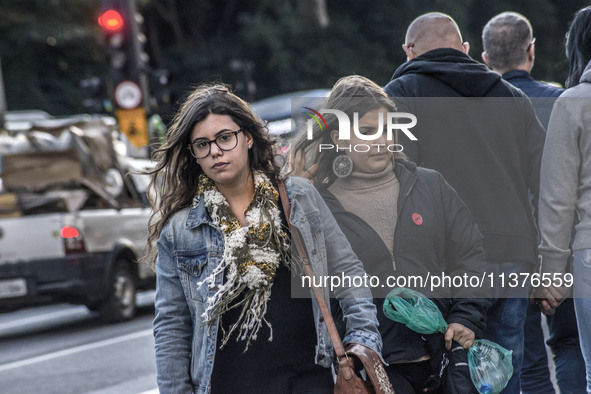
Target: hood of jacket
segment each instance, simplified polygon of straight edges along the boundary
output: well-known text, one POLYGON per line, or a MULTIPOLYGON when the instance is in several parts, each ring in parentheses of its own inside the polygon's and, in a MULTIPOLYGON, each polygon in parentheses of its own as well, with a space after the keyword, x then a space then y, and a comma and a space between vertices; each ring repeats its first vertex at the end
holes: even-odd
POLYGON ((479 63, 463 52, 449 48, 439 48, 427 52, 401 65, 394 73, 392 80, 410 74, 421 74, 429 76, 438 80, 455 90, 465 97, 483 97, 501 79, 501 75, 488 69, 484 64, 479 63))
POLYGON ((587 65, 580 79, 580 83, 587 82, 587 83, 591 83, 591 60, 587 65))

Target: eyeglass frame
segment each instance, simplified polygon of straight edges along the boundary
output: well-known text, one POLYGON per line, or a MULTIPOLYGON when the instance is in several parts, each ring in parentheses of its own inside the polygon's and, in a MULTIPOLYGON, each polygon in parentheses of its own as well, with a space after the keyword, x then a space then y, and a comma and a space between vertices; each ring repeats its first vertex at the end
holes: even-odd
POLYGON ((529 44, 526 49, 526 52, 529 51, 530 48, 534 45, 535 45, 536 39, 536 37, 533 37, 533 38, 529 44))
POLYGON ((211 151, 211 143, 215 143, 218 148, 222 151, 230 151, 236 148, 238 144, 238 136, 237 138, 238 133, 245 131, 241 128, 235 131, 233 130, 223 130, 223 133, 217 136, 215 139, 211 140, 198 141, 196 142, 204 142, 208 144, 208 152, 204 156, 198 157, 193 153, 192 146, 196 141, 188 144, 187 148, 192 156, 196 159, 202 159, 210 155, 211 151), (233 134, 235 138, 236 143, 232 148, 226 149, 223 148, 217 143, 217 139, 226 134, 233 134))

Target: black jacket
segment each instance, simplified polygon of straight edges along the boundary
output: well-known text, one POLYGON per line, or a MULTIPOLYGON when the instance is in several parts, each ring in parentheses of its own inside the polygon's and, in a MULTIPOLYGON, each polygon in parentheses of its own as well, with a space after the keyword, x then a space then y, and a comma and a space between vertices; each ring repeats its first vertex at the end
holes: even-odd
POLYGON ((392 80, 385 88, 386 93, 395 99, 400 111, 417 115, 417 125, 411 131, 419 141, 410 141, 400 134, 400 141, 408 158, 421 166, 437 170, 454 187, 470 209, 484 237, 484 246, 489 262, 523 262, 535 265, 537 254, 536 230, 530 206, 529 191, 537 204, 540 164, 545 134, 536 117, 530 102, 521 91, 503 80, 499 74, 491 71, 462 52, 445 48, 430 51, 403 64, 395 73, 392 80))
MULTIPOLYGON (((389 250, 373 228, 359 217, 345 210, 333 194, 323 187, 320 192, 358 257, 363 263, 368 274, 380 277, 382 285, 388 275, 402 276, 436 274, 445 271, 445 275, 482 275, 485 269, 485 257, 480 234, 467 207, 440 174, 434 171, 417 167, 412 162, 396 161, 395 169, 400 185, 393 252, 395 264, 394 268, 389 250), (416 214, 420 215, 422 221, 416 221, 416 214)), ((460 298, 487 294, 474 289, 462 290, 448 288, 438 294, 438 299, 426 289, 417 289, 434 300, 448 323, 459 323, 473 330, 477 337, 482 337, 485 326, 485 313, 490 301, 486 298, 460 298)), ((426 354, 424 341, 420 335, 385 317, 382 311, 383 298, 391 289, 379 287, 373 289, 384 346, 383 354, 386 362, 401 360, 414 360, 426 354)))

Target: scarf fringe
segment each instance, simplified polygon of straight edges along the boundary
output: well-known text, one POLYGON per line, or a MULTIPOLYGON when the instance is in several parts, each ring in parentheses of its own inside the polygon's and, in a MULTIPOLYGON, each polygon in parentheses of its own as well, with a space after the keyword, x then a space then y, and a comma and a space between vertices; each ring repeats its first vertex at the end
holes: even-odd
POLYGON ((219 317, 222 336, 221 347, 225 346, 233 334, 237 332, 236 341, 245 341, 245 352, 252 341, 256 340, 261 327, 266 324, 270 331, 269 341, 273 340, 273 331, 271 323, 266 319, 267 305, 270 298, 273 281, 279 264, 284 263, 293 274, 301 273, 302 269, 296 258, 292 260, 290 240, 282 226, 278 203, 279 195, 264 173, 254 173, 255 193, 246 213, 246 218, 249 224, 249 231, 245 234, 223 195, 216 189, 214 182, 203 174, 199 180, 199 191, 196 197, 198 200, 200 193, 204 195, 206 208, 214 224, 223 231, 225 248, 223 260, 199 286, 208 285, 210 289, 216 288, 216 277, 226 274, 226 280, 207 301, 208 305, 203 315, 204 323, 210 325, 219 317), (227 332, 223 327, 221 320, 226 311, 241 307, 240 315, 227 332))

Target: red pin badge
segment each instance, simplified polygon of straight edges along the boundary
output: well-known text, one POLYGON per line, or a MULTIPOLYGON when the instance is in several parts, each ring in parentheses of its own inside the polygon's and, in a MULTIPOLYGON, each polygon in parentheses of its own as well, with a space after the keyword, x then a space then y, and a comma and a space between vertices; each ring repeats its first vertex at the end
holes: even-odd
POLYGON ((415 213, 412 214, 412 219, 415 224, 421 226, 423 222, 423 219, 421 215, 415 212, 415 213))

